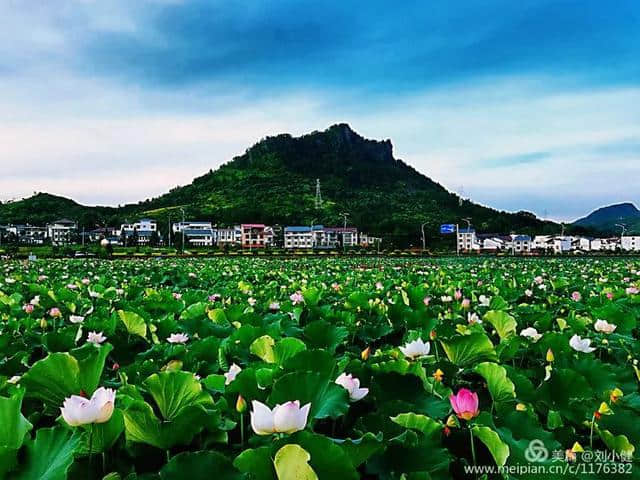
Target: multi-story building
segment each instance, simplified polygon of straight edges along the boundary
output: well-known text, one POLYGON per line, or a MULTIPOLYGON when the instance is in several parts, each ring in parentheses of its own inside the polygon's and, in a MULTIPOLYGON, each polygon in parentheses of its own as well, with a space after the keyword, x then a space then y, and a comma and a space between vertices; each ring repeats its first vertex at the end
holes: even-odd
POLYGON ((354 227, 327 227, 322 230, 323 242, 321 242, 330 248, 347 247, 354 247, 358 246, 358 230, 354 227))
POLYGON ((271 245, 273 240, 273 230, 269 227, 263 224, 241 224, 241 244, 243 248, 264 248, 271 245))
POLYGON ((242 239, 242 230, 240 225, 230 227, 226 228, 221 228, 219 226, 216 230, 217 242, 218 246, 222 247, 227 246, 237 246, 241 245, 242 239))
POLYGON ((377 237, 366 234, 361 232, 359 235, 359 245, 364 248, 368 248, 378 246, 382 241, 381 237, 377 237))
POLYGON ((308 249, 313 248, 314 244, 314 236, 312 232, 312 228, 309 226, 288 226, 284 228, 284 248, 293 249, 303 248, 308 249))
POLYGON ((188 222, 181 222, 172 224, 172 229, 175 234, 184 233, 185 238, 185 242, 193 246, 212 246, 217 243, 217 230, 214 229, 211 222, 190 221, 188 222))
POLYGON ((510 247, 514 253, 525 253, 531 251, 532 241, 531 237, 528 235, 511 235, 511 243, 510 247))
POLYGON ((157 225, 157 221, 150 219, 140 219, 137 223, 122 224, 118 234, 124 242, 121 243, 128 243, 137 239, 137 245, 149 245, 154 237, 159 240, 157 225))
POLYGON ((621 236, 621 246, 622 250, 629 251, 640 251, 640 236, 621 236))
POLYGON ((77 231, 77 222, 67 219, 60 219, 48 224, 46 228, 47 232, 46 234, 52 245, 66 245, 71 243, 75 234, 77 231))
POLYGON ((471 228, 462 228, 464 229, 457 228, 457 247, 459 251, 467 251, 478 250, 480 249, 480 245, 477 239, 475 230, 471 228))

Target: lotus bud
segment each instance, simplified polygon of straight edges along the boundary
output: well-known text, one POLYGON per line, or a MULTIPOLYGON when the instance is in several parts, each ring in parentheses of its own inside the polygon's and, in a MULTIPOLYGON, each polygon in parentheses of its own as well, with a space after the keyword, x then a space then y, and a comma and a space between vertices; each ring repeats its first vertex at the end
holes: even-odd
POLYGON ((611 403, 615 403, 624 395, 622 391, 618 388, 615 388, 610 394, 610 399, 611 403))
POLYGON ((584 450, 580 443, 576 441, 572 447, 571 450, 571 452, 576 453, 580 453, 584 452, 584 450))
POLYGON ((41 318, 39 324, 40 322, 40 326, 42 329, 46 329, 47 327, 47 320, 45 318, 41 318))
POLYGON ((446 421, 446 426, 450 428, 454 428, 459 427, 459 423, 456 416, 454 415, 449 415, 449 416, 446 421))
POLYGON ((527 410, 527 406, 526 405, 522 403, 518 403, 516 406, 516 410, 522 412, 527 410))
POLYGON ((440 382, 442 381, 444 373, 442 370, 438 368, 433 374, 433 377, 435 381, 440 382))
POLYGON ((436 339, 437 335, 437 332, 435 330, 431 330, 429 336, 432 341, 436 339))
POLYGON ((610 408, 606 402, 602 402, 598 410, 598 413, 602 415, 611 415, 614 413, 613 412, 610 408))
POLYGON ((550 348, 547 350, 546 357, 546 361, 550 363, 554 362, 555 358, 552 350, 550 348))
POLYGON ((236 411, 239 413, 243 413, 245 412, 247 408, 247 404, 243 397, 239 394, 236 403, 236 411))
POLYGON ((369 359, 370 355, 371 348, 369 346, 362 351, 360 356, 363 361, 367 361, 369 359))

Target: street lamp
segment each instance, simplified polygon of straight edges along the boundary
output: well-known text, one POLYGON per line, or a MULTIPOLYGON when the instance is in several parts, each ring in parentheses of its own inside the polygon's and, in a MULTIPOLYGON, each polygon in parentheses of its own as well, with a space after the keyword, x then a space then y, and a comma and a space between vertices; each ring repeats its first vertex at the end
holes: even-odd
POLYGON ((425 237, 424 226, 429 222, 425 222, 421 224, 422 243, 422 246, 423 254, 426 249, 426 241, 425 237))

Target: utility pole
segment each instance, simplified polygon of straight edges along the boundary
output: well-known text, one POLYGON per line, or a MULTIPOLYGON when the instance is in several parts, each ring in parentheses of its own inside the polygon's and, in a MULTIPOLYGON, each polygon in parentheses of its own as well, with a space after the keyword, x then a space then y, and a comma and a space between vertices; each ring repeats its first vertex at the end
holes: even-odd
POLYGON ((316 180, 316 188, 315 205, 315 209, 318 210, 322 207, 322 202, 321 191, 320 180, 318 177, 316 180))
POLYGON ((344 222, 342 238, 343 248, 343 254, 347 253, 346 252, 346 240, 345 242, 346 234, 347 222, 347 218, 350 214, 346 212, 340 213, 342 217, 343 215, 344 222))
POLYGON ((311 238, 311 248, 314 249, 315 247, 315 235, 313 227, 316 221, 316 219, 312 219, 310 226, 311 238))
POLYGON ((184 232, 185 216, 184 209, 182 208, 180 208, 182 215, 181 233, 182 235, 182 252, 184 255, 185 247, 185 236, 184 232))
POLYGON ((85 228, 83 225, 82 234, 82 246, 84 250, 85 244, 85 228))
POLYGON ((425 237, 424 226, 429 222, 425 222, 421 224, 422 243, 422 246, 423 254, 426 249, 426 241, 425 237))
POLYGON ((168 220, 168 247, 171 248, 171 244, 172 228, 171 220, 171 216, 169 213, 168 220))

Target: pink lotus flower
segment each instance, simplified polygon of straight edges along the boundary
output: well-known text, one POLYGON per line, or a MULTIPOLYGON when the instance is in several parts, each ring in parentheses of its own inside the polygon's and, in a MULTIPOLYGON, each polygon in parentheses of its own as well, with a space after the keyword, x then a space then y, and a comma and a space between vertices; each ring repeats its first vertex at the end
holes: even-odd
POLYGON ((35 307, 31 304, 26 304, 23 306, 23 310, 28 314, 30 314, 33 312, 34 308, 35 307))
POLYGON ((628 287, 626 290, 626 294, 629 295, 635 295, 639 293, 640 291, 638 288, 634 287, 628 287))
POLYGON ((278 311, 280 308, 280 304, 277 302, 271 302, 269 306, 269 310, 274 311, 278 311))
POLYGON ((174 299, 179 300, 183 297, 182 296, 180 293, 175 293, 175 292, 172 294, 174 299))
POLYGON ((81 281, 82 284, 85 285, 89 285, 90 283, 90 279, 86 278, 83 278, 81 281))
POLYGON ((461 307, 464 309, 468 309, 469 308, 471 303, 469 299, 465 298, 466 299, 463 299, 461 303, 461 307))
POLYGON ((460 290, 456 290, 454 294, 454 298, 457 300, 460 300, 462 297, 462 292, 460 290))
POLYGON ((449 400, 454 411, 459 418, 466 420, 470 420, 478 415, 479 411, 478 407, 479 403, 477 394, 468 390, 469 389, 461 388, 456 395, 450 395, 449 400))
POLYGON ((50 309, 49 314, 52 317, 61 317, 62 314, 61 313, 60 309, 56 307, 54 307, 50 309))
POLYGON ((290 297, 290 299, 294 305, 296 305, 301 303, 305 300, 300 292, 294 292, 290 297))
POLYGON ((87 341, 97 346, 106 341, 107 337, 104 336, 102 332, 98 332, 92 331, 88 333, 87 341))
POLYGON ((221 299, 221 295, 216 293, 209 296, 208 299, 211 302, 215 302, 221 299))
POLYGON ((429 306, 431 299, 431 297, 430 296, 426 296, 423 300, 423 303, 426 305, 424 306, 429 306))
POLYGON ((572 300, 576 302, 579 302, 581 299, 582 298, 580 293, 576 291, 574 291, 571 296, 572 300))
POLYGON ((167 338, 167 342, 174 344, 182 344, 186 343, 189 339, 189 335, 182 333, 173 333, 167 338))
POLYGON ((361 388, 359 379, 354 377, 350 374, 342 373, 335 381, 335 383, 341 386, 348 391, 349 396, 351 402, 359 401, 363 398, 368 394, 369 390, 368 388, 361 388))
POLYGON ((609 291, 606 295, 607 299, 612 300, 613 298, 613 294, 610 292, 609 291))

